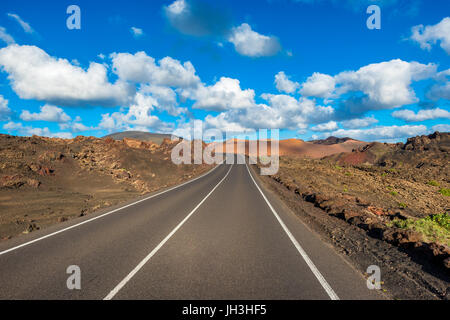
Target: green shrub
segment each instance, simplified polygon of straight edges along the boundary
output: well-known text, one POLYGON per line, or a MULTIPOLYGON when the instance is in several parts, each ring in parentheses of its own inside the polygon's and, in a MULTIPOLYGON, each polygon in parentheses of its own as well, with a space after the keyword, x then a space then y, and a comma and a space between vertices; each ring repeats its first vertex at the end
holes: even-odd
POLYGON ((406 229, 413 230, 420 233, 425 241, 430 242, 437 242, 445 244, 450 246, 450 214, 446 213, 441 214, 433 215, 427 217, 415 220, 411 219, 402 220, 398 219, 393 220, 389 225, 394 226, 401 229, 406 229))
POLYGON ((407 206, 407 204, 400 202, 398 204, 400 208, 406 208, 407 206))
POLYGON ((437 186, 438 188, 439 184, 437 181, 433 180, 430 181, 426 183, 431 186, 437 186))
POLYGON ((397 196, 398 194, 399 193, 395 191, 391 191, 390 194, 393 196, 397 196))
POLYGON ((445 196, 450 196, 450 189, 448 188, 441 188, 443 189, 439 190, 440 193, 445 196))

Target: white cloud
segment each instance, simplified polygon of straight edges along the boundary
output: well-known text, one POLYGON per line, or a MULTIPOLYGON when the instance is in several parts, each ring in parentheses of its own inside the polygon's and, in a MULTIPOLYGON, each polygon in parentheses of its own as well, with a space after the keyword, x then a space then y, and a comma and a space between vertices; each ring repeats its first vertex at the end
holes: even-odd
POLYGON ((81 124, 81 119, 80 117, 76 117, 75 121, 66 123, 60 123, 59 126, 61 130, 69 130, 73 133, 78 133, 87 131, 95 129, 96 128, 86 126, 82 122, 81 124))
POLYGON ((186 2, 183 0, 177 0, 175 1, 166 8, 167 12, 174 15, 179 15, 183 13, 187 8, 186 2))
POLYGON ((298 89, 299 85, 299 83, 291 81, 287 75, 282 71, 279 72, 279 73, 275 75, 275 82, 277 90, 281 92, 289 93, 293 93, 298 89))
POLYGON ((450 17, 445 17, 442 21, 435 25, 423 26, 425 25, 419 25, 412 27, 412 34, 410 39, 420 44, 421 49, 431 50, 432 45, 433 45, 440 41, 440 47, 448 53, 446 54, 450 54, 450 17))
POLYGON ((161 111, 165 111, 169 114, 173 116, 177 116, 188 111, 188 109, 183 107, 178 107, 177 95, 175 91, 169 87, 152 85, 142 85, 139 91, 141 94, 148 95, 152 96, 155 100, 155 106, 161 111))
POLYGON ((450 124, 440 124, 433 126, 432 129, 433 132, 437 131, 442 132, 450 132, 450 124))
POLYGON ((27 110, 23 110, 20 116, 21 119, 25 121, 44 121, 61 123, 65 123, 71 121, 71 117, 66 114, 61 108, 55 106, 49 105, 45 105, 40 108, 40 113, 31 113, 27 110))
POLYGON ((29 136, 35 135, 56 138, 60 138, 69 139, 74 138, 70 132, 62 132, 52 133, 47 127, 41 128, 34 128, 30 126, 23 126, 22 123, 9 122, 3 125, 3 129, 11 133, 16 133, 20 135, 29 136))
POLYGON ((419 135, 423 135, 429 132, 426 126, 422 125, 412 126, 413 125, 395 126, 379 126, 374 128, 366 129, 353 129, 349 130, 341 129, 334 131, 329 134, 330 135, 338 137, 352 137, 350 138, 366 141, 379 141, 398 140, 419 135))
POLYGON ((131 27, 130 30, 133 35, 135 38, 139 38, 143 36, 144 34, 143 29, 135 27, 131 27))
POLYGON ((9 101, 6 99, 1 95, 0 96, 0 121, 4 121, 9 120, 9 115, 10 117, 11 111, 9 107, 8 108, 9 101))
POLYGON ((373 117, 367 117, 365 118, 353 119, 340 122, 345 129, 355 129, 364 128, 370 126, 370 125, 378 123, 379 121, 373 117))
POLYGON ((0 40, 4 41, 6 44, 11 45, 9 44, 14 44, 15 42, 14 38, 10 35, 9 35, 4 27, 0 26, 0 40))
POLYGON ((325 74, 317 73, 313 73, 313 75, 308 78, 305 83, 303 83, 301 88, 300 93, 305 96, 313 96, 323 98, 329 98, 335 90, 335 79, 331 76, 325 74))
POLYGON ((30 34, 34 33, 34 29, 30 26, 30 24, 24 21, 19 15, 12 13, 7 13, 7 15, 17 21, 21 27, 22 27, 25 32, 30 34))
POLYGON ((239 80, 223 77, 212 86, 201 86, 191 94, 190 98, 196 101, 194 102, 193 108, 217 111, 222 111, 230 109, 238 109, 249 108, 255 105, 254 99, 255 93, 252 89, 241 90, 239 80))
POLYGON ((410 104, 418 101, 413 90, 410 86, 413 81, 417 81, 432 77, 436 74, 437 65, 431 63, 426 65, 415 62, 406 62, 399 59, 373 64, 363 67, 356 71, 342 72, 335 77, 337 83, 341 85, 337 90, 340 94, 352 91, 355 92, 362 92, 366 94, 368 98, 367 102, 371 104, 373 109, 387 109, 399 107, 403 105, 410 104))
POLYGON ((111 114, 102 114, 102 119, 99 125, 99 129, 105 129, 109 131, 121 131, 134 129, 139 130, 157 132, 168 132, 173 129, 173 125, 170 123, 166 123, 160 120, 158 117, 151 114, 154 109, 157 102, 153 97, 144 95, 140 93, 137 93, 133 104, 128 109, 127 113, 119 112, 115 112, 111 114))
POLYGON ((272 56, 278 53, 281 49, 278 39, 276 37, 263 35, 256 32, 251 29, 250 25, 244 23, 239 26, 232 28, 231 32, 228 38, 229 42, 233 43, 237 52, 242 55, 253 57, 272 56))
POLYGON ((112 106, 126 103, 134 92, 130 86, 121 81, 111 84, 108 80, 106 67, 100 64, 92 62, 87 70, 73 65, 66 59, 51 57, 43 50, 35 46, 27 46, 11 45, 5 48, 0 49, 0 67, 9 74, 7 78, 11 81, 14 91, 23 99, 36 99, 59 105, 91 105, 112 106))
POLYGON ((337 130, 338 128, 338 126, 336 122, 334 121, 329 121, 329 122, 321 124, 318 125, 311 128, 312 131, 322 132, 327 131, 337 130))
POLYGON ((417 62, 406 62, 399 59, 394 60, 378 63, 371 64, 363 67, 356 71, 344 71, 334 76, 330 76, 325 74, 315 73, 303 83, 300 93, 306 96, 310 96, 329 99, 337 99, 347 94, 344 98, 338 101, 340 118, 352 117, 363 114, 369 110, 391 109, 418 102, 414 90, 410 87, 413 82, 437 76, 437 65, 432 63, 428 64, 421 64, 417 62))
POLYGON ((287 129, 295 131, 303 132, 308 128, 308 123, 312 122, 319 123, 327 121, 333 114, 333 108, 320 106, 316 105, 315 101, 304 98, 296 99, 292 96, 280 94, 279 95, 269 94, 264 94, 260 96, 268 102, 268 104, 255 104, 251 107, 239 109, 230 109, 215 116, 209 115, 204 119, 208 127, 217 128, 221 130, 226 130, 237 133, 244 133, 252 129, 287 129))
POLYGON ((432 109, 424 109, 420 110, 416 113, 411 110, 399 110, 392 113, 392 116, 399 119, 402 119, 409 122, 413 122, 429 120, 434 119, 450 119, 450 112, 446 110, 438 108, 432 109))
POLYGON ((120 79, 136 82, 145 83, 150 83, 159 86, 178 87, 182 88, 195 87, 200 83, 199 77, 195 74, 196 72, 191 62, 186 62, 182 64, 177 60, 167 56, 159 61, 159 66, 155 63, 155 59, 149 56, 144 52, 138 52, 134 55, 127 53, 115 53, 111 54, 113 66, 113 71, 118 75, 120 79))

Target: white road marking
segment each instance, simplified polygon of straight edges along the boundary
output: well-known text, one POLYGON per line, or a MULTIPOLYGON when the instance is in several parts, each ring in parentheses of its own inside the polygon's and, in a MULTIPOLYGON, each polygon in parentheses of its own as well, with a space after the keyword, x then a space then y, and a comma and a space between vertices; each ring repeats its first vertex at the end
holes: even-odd
POLYGON ((226 178, 232 169, 233 165, 231 165, 230 168, 226 174, 219 182, 206 196, 176 227, 155 247, 135 268, 102 300, 111 300, 133 277, 159 250, 182 226, 196 211, 207 199, 218 187, 226 178))
POLYGON ((30 241, 14 247, 0 252, 0 256, 7 253, 29 245, 50 237, 77 227, 87 223, 101 218, 121 210, 142 202, 158 196, 181 187, 185 185, 193 182, 209 174, 222 164, 223 162, 206 173, 194 179, 185 182, 181 184, 168 189, 158 193, 145 198, 124 206, 92 218, 79 223, 74 225, 60 230, 30 241))
POLYGON ((320 272, 314 264, 307 254, 298 242, 284 223, 264 194, 259 186, 256 182, 251 173, 246 162, 247 170, 251 178, 259 191, 263 197, 267 204, 289 238, 296 248, 310 269, 322 286, 332 301, 333 300, 339 300, 339 298, 320 272))

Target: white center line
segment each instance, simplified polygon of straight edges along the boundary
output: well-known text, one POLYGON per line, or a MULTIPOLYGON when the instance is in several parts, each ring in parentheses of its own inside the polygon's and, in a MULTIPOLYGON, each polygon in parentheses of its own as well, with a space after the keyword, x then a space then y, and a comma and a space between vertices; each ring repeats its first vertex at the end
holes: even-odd
POLYGON ((209 174, 222 164, 221 163, 209 171, 202 175, 191 180, 185 182, 181 184, 155 194, 140 200, 134 202, 124 206, 108 212, 92 218, 71 226, 49 234, 38 238, 6 250, 0 252, 0 256, 10 252, 29 245, 42 240, 77 227, 87 223, 104 217, 121 210, 142 202, 158 196, 171 191, 179 188, 185 185, 193 182, 209 174))
POLYGON ((231 165, 230 168, 226 174, 219 182, 206 196, 176 227, 155 247, 135 268, 103 299, 106 300, 111 300, 132 278, 158 251, 182 226, 196 211, 206 200, 218 187, 226 178, 232 169, 233 165, 231 165))
POLYGON ((289 238, 308 266, 322 286, 332 301, 333 300, 339 300, 339 298, 320 272, 309 257, 305 251, 298 242, 284 223, 273 207, 270 203, 261 189, 256 182, 251 173, 248 167, 247 162, 246 164, 247 170, 251 178, 259 191, 263 197, 267 204, 289 238))

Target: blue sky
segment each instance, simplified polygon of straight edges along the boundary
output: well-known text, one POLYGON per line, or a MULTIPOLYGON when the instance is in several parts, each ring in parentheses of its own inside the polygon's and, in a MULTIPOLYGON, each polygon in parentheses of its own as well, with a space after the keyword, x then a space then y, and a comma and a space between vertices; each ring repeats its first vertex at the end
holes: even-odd
POLYGON ((202 1, 198 0, 138 1, 45 1, 3 0, 0 15, 0 133, 68 137, 83 135, 102 136, 111 132, 137 130, 186 134, 195 118, 202 120, 205 128, 215 128, 239 135, 255 129, 280 129, 282 138, 298 137, 306 140, 334 135, 351 137, 364 140, 403 141, 406 137, 430 133, 436 130, 450 131, 450 2, 445 0, 342 0, 202 1), (68 5, 77 4, 81 11, 81 30, 69 30, 66 25, 68 5), (368 30, 366 8, 375 3, 381 8, 381 29, 368 30))

